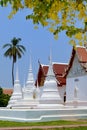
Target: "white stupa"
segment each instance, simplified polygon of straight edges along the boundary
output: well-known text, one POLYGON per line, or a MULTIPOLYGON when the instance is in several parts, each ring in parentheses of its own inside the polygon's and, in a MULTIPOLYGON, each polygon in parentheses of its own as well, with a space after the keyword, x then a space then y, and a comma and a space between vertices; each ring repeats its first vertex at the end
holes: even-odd
POLYGON ((26 83, 23 88, 22 91, 22 99, 17 101, 15 105, 14 104, 13 108, 32 108, 36 107, 39 102, 40 101, 36 100, 36 97, 35 88, 36 90, 34 78, 32 70, 31 58, 31 54, 30 56, 30 64, 28 73, 28 77, 26 83))
POLYGON ((30 56, 30 65, 28 73, 28 76, 25 87, 23 89, 23 99, 28 99, 33 100, 34 98, 33 91, 34 93, 35 87, 35 83, 33 74, 32 69, 31 58, 31 54, 30 56))
POLYGON ((47 75, 43 88, 43 92, 42 93, 40 102, 43 104, 52 104, 50 105, 55 104, 61 104, 62 106, 61 102, 61 98, 59 94, 57 83, 54 72, 53 73, 53 68, 51 54, 50 55, 50 60, 49 67, 47 75))
POLYGON ((22 99, 22 90, 19 79, 18 72, 18 66, 16 69, 16 78, 14 84, 13 92, 11 97, 8 103, 8 106, 6 107, 12 107, 18 100, 22 99))

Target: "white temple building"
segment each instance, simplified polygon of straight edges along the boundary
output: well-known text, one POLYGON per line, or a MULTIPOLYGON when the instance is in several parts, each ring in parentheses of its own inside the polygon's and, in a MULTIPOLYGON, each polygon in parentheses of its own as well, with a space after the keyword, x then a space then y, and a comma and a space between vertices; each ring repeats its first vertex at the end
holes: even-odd
POLYGON ((18 72, 18 67, 16 71, 16 75, 13 92, 6 108, 5 109, 1 108, 0 111, 0 120, 20 121, 25 122, 23 121, 30 122, 47 121, 72 119, 76 120, 77 119, 87 119, 87 52, 85 47, 81 46, 77 46, 75 50, 73 47, 71 57, 69 63, 64 63, 52 62, 51 55, 50 56, 50 60, 49 65, 44 65, 39 62, 39 67, 36 81, 34 80, 31 61, 31 55, 30 58, 30 63, 27 80, 23 88, 21 86, 19 81, 18 72))
POLYGON ((87 52, 86 48, 81 46, 77 46, 75 51, 73 48, 71 58, 68 69, 66 71, 67 74, 66 75, 66 100, 68 104, 74 101, 78 101, 78 105, 84 106, 83 105, 87 106, 87 52))
MULTIPOLYGON (((57 80, 57 85, 59 92, 59 94, 62 100, 63 103, 64 101, 64 105, 73 106, 74 106, 74 102, 78 102, 78 106, 87 106, 87 85, 86 87, 87 81, 87 51, 85 47, 83 46, 76 46, 76 49, 73 48, 72 50, 71 57, 69 63, 60 63, 56 62, 56 63, 54 62, 52 63, 53 69, 54 74, 57 80)), ((49 71, 50 65, 45 65, 41 64, 40 63, 38 72, 38 76, 37 78, 39 82, 39 86, 44 86, 43 89, 43 91, 46 89, 46 85, 44 84, 46 84, 49 71)), ((43 96, 45 94, 44 91, 42 95, 43 96)), ((50 85, 50 81, 49 79, 49 83, 50 85)), ((53 87, 54 89, 54 84, 53 87)), ((48 96, 47 94, 46 96, 48 96)))
POLYGON ((38 83, 38 79, 37 81, 37 85, 35 87, 35 83, 32 70, 31 57, 30 55, 30 65, 28 73, 28 77, 25 85, 22 89, 21 94, 21 98, 18 98, 17 101, 15 96, 13 97, 15 91, 19 93, 19 88, 17 87, 21 85, 17 84, 19 80, 18 79, 18 68, 17 71, 16 80, 14 86, 14 90, 9 102, 8 107, 16 108, 14 107, 21 108, 28 108, 39 107, 39 108, 46 105, 49 106, 49 105, 53 107, 53 103, 54 104, 57 106, 62 106, 62 100, 60 95, 59 92, 57 85, 57 81, 58 82, 56 78, 55 79, 55 75, 54 73, 52 63, 51 56, 50 54, 50 59, 49 68, 46 78, 43 88, 43 89, 39 87, 38 83), (12 97, 14 101, 14 104, 11 103, 12 97))
POLYGON ((43 65, 39 63, 39 68, 37 78, 35 83, 32 70, 31 57, 30 55, 30 65, 28 73, 28 77, 25 86, 22 88, 19 81, 18 76, 18 68, 16 71, 16 79, 15 81, 13 93, 11 97, 7 107, 32 108, 39 108, 44 105, 44 109, 48 104, 48 106, 52 106, 55 105, 61 107, 65 106, 63 105, 74 106, 74 102, 78 101, 78 105, 87 105, 87 86, 86 88, 87 80, 87 52, 85 47, 80 46, 78 47, 77 45, 76 50, 74 48, 72 51, 71 58, 69 63, 58 63, 52 62, 52 58, 50 53, 50 61, 49 65, 43 65))

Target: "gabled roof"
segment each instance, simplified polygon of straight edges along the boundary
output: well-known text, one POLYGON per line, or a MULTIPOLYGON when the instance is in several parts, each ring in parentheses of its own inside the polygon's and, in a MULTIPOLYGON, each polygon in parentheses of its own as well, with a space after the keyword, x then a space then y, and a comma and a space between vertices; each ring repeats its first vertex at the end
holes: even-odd
MULTIPOLYGON (((68 64, 64 63, 53 63, 53 70, 55 74, 55 76, 58 81, 58 86, 61 86, 66 84, 66 80, 64 76, 63 76, 65 72, 66 68, 67 70, 68 64)), ((44 65, 40 64, 38 72, 38 78, 37 76, 38 80, 38 84, 39 86, 43 86, 44 84, 45 78, 47 74, 49 66, 48 65, 44 65)))
MULTIPOLYGON (((57 75, 63 76, 64 72, 65 74, 66 69, 68 66, 68 64, 66 63, 61 63, 53 62, 53 70, 56 76, 57 75)), ((48 70, 49 66, 47 65, 43 65, 41 64, 42 67, 44 72, 44 75, 47 75, 48 70)))
POLYGON ((53 63, 53 69, 55 74, 59 76, 63 76, 63 75, 65 72, 68 66, 68 64, 66 63, 53 63))
POLYGON ((84 63, 86 63, 87 61, 87 52, 86 48, 81 46, 77 46, 76 48, 76 52, 79 60, 79 62, 84 63))
MULTIPOLYGON (((71 57, 69 63, 70 64, 64 63, 60 63, 54 62, 53 65, 53 70, 55 74, 55 76, 59 83, 58 86, 61 86, 66 84, 66 78, 68 74, 71 67, 72 67, 75 56, 76 55, 77 55, 79 63, 85 68, 83 69, 87 69, 86 67, 87 59, 87 52, 85 47, 81 46, 76 46, 76 49, 73 48, 72 50, 71 57)), ((40 64, 38 72, 38 78, 37 76, 39 86, 43 86, 44 84, 45 78, 47 74, 48 70, 49 65, 48 67, 48 65, 44 65, 40 64)))
POLYGON ((44 76, 46 76, 48 71, 49 66, 47 65, 41 65, 44 73, 44 76))
POLYGON ((87 51, 85 47, 81 46, 76 46, 76 49, 74 49, 73 47, 71 56, 68 67, 65 74, 65 78, 67 76, 71 67, 72 67, 75 56, 76 55, 77 55, 79 63, 83 66, 84 69, 87 69, 86 62, 87 64, 87 51))
POLYGON ((68 74, 71 67, 72 67, 73 61, 75 57, 76 52, 74 48, 73 47, 71 57, 69 63, 69 64, 64 75, 64 77, 67 77, 68 74))

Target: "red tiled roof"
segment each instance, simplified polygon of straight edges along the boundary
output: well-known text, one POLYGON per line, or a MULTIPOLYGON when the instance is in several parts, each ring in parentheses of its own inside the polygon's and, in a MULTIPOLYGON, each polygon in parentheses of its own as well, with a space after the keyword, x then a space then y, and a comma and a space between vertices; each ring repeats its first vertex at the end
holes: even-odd
POLYGON ((47 65, 48 66, 44 65, 42 66, 44 74, 46 77, 48 70, 49 66, 47 65))
MULTIPOLYGON (((77 46, 75 51, 74 47, 72 50, 72 52, 69 64, 57 63, 53 63, 53 70, 55 74, 56 78, 59 82, 60 84, 57 85, 61 86, 66 84, 66 76, 68 75, 69 71, 72 66, 74 58, 75 58, 75 53, 78 57, 78 59, 81 64, 84 68, 86 67, 87 59, 87 53, 86 48, 81 46, 77 46)), ((41 81, 42 82, 43 79, 43 83, 41 84, 44 84, 45 78, 47 74, 48 70, 48 67, 50 66, 45 65, 41 65, 41 63, 39 68, 38 75, 37 79, 38 78, 39 85, 41 81)))
POLYGON ((53 66, 54 73, 60 76, 63 76, 64 72, 65 73, 68 66, 68 64, 58 63, 54 63, 53 66))
MULTIPOLYGON (((57 79, 59 84, 57 85, 61 86, 66 84, 66 80, 64 76, 63 78, 63 74, 67 71, 64 71, 67 69, 68 65, 67 64, 59 63, 53 63, 53 70, 55 74, 56 79, 57 79)), ((47 76, 48 68, 50 66, 46 65, 41 65, 41 63, 39 68, 38 75, 38 80, 39 84, 38 82, 39 86, 41 81, 42 83, 41 84, 43 85, 45 80, 46 74, 47 76), (42 82, 42 80, 43 80, 43 81, 42 82)))
POLYGON ((65 74, 65 77, 68 75, 69 71, 72 66, 74 58, 75 58, 75 53, 77 55, 78 59, 78 60, 84 68, 86 68, 87 58, 87 52, 85 47, 81 46, 76 46, 76 51, 73 47, 72 52, 69 64, 65 74))
POLYGON ((57 76, 56 78, 59 82, 58 86, 61 86, 66 85, 66 78, 65 77, 61 77, 57 76))
MULTIPOLYGON (((68 64, 58 63, 53 63, 53 70, 56 75, 58 75, 62 76, 65 72, 68 66, 68 64)), ((42 65, 43 71, 46 76, 48 71, 49 66, 47 65, 42 65)))
POLYGON ((76 51, 79 61, 83 63, 87 62, 87 52, 85 47, 78 46, 80 47, 76 47, 76 51))
POLYGON ((66 70, 64 78, 65 76, 66 78, 68 74, 71 67, 72 67, 73 63, 73 61, 75 57, 76 52, 74 48, 73 47, 71 57, 69 63, 69 64, 66 70))
POLYGON ((11 95, 13 91, 13 89, 3 89, 3 93, 6 94, 11 95))

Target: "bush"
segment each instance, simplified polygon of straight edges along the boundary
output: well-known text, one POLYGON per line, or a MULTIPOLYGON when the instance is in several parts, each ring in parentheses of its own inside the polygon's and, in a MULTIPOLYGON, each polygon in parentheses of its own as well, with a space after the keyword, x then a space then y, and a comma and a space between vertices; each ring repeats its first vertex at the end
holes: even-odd
POLYGON ((5 94, 4 95, 3 90, 0 86, 0 107, 6 107, 10 98, 11 97, 7 94, 5 94))

